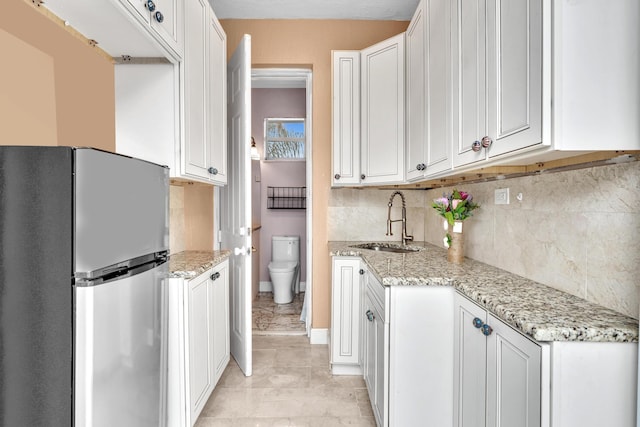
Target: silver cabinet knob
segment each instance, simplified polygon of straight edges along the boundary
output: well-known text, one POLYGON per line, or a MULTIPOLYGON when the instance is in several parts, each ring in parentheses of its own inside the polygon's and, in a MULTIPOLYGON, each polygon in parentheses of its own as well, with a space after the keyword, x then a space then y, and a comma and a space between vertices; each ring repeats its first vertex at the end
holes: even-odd
POLYGON ((163 14, 159 11, 156 11, 154 15, 155 18, 158 23, 162 23, 164 19, 164 18, 163 14))
POLYGON ((477 328, 482 328, 484 324, 484 323, 480 318, 476 317, 477 318, 474 318, 472 322, 474 327, 477 328))
POLYGON ((492 144, 493 141, 492 140, 489 136, 486 136, 482 138, 481 143, 482 147, 487 148, 489 148, 492 144))
POLYGON ((147 0, 145 4, 145 6, 150 12, 154 12, 156 8, 156 6, 153 0, 147 0))
POLYGON ((360 177, 361 179, 362 180, 363 180, 367 177, 363 174, 362 173, 360 177))
POLYGON ((478 152, 481 150, 482 146, 481 142, 476 140, 476 141, 473 142, 471 147, 474 152, 478 152))
POLYGON ((366 316, 369 321, 373 321, 375 318, 375 317, 372 311, 367 309, 366 316))
POLYGON ((218 174, 218 170, 216 168, 212 167, 210 167, 209 169, 208 167, 208 172, 213 175, 217 175, 218 174))
POLYGON ((360 275, 364 275, 365 272, 364 269, 360 269, 359 272, 360 275))
POLYGON ((426 169, 426 165, 423 163, 421 163, 416 166, 416 170, 421 171, 425 170, 426 169))
POLYGON ((339 180, 341 177, 341 175, 339 174, 335 174, 334 177, 335 180, 339 180))
POLYGON ((220 276, 220 273, 218 272, 216 272, 214 273, 210 276, 211 281, 212 280, 213 281, 217 280, 220 276))

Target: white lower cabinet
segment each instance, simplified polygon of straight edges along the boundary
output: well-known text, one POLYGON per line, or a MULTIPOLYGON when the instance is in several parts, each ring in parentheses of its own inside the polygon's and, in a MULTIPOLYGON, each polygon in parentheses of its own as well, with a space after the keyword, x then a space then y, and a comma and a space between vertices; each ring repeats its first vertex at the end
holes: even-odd
POLYGON ((363 288, 362 281, 365 277, 364 271, 361 267, 361 259, 354 257, 333 257, 332 264, 332 300, 330 353, 332 374, 337 375, 362 375, 361 362, 362 358, 361 339, 361 312, 363 288))
POLYGON ((364 357, 363 363, 364 377, 376 422, 379 427, 395 426, 399 427, 450 426, 452 418, 453 386, 453 344, 452 331, 453 289, 447 287, 383 286, 373 274, 369 273, 366 281, 364 311, 363 315, 364 357))
POLYGON ((454 427, 479 427, 490 426, 531 427, 541 425, 541 347, 461 295, 455 294, 455 366, 454 370, 455 386, 455 404, 454 427))
MULTIPOLYGON (((599 427, 603 426, 636 427, 638 344, 625 342, 561 341, 537 342, 510 326, 482 307, 448 286, 395 285, 384 287, 366 261, 358 257, 333 257, 332 329, 331 342, 332 372, 347 367, 354 374, 363 373, 377 427, 599 427), (336 365, 337 356, 344 357, 345 365, 336 365), (361 320, 352 318, 358 312, 361 320), (337 353, 337 348, 350 351, 337 353)), ((568 330, 575 327, 568 318, 568 330)))
POLYGON ((193 426, 230 359, 229 328, 229 290, 228 261, 224 261, 206 272, 190 280, 180 279, 170 279, 169 294, 169 350, 168 367, 169 371, 168 394, 168 425, 189 427, 193 426))
POLYGON ((388 324, 385 320, 385 300, 384 291, 375 278, 369 278, 365 292, 365 322, 363 327, 364 345, 364 352, 363 363, 364 377, 377 426, 389 426, 386 416, 388 412, 388 387, 389 373, 386 363, 389 359, 388 324), (377 288, 382 291, 380 295, 377 288))
POLYGON ((455 329, 454 400, 454 427, 596 427, 603 426, 634 427, 636 423, 636 372, 629 372, 628 368, 637 365, 638 350, 637 343, 567 341, 535 342, 503 322, 483 308, 456 292, 454 324, 455 329))

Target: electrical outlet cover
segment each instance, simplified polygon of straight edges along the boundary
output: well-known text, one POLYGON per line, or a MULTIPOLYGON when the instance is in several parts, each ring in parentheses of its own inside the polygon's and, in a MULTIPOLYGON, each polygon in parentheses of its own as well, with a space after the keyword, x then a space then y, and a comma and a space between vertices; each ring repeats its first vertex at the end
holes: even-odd
POLYGON ((509 204, 509 188, 505 188, 501 189, 496 189, 494 194, 495 198, 495 203, 496 205, 505 204, 503 205, 509 204))

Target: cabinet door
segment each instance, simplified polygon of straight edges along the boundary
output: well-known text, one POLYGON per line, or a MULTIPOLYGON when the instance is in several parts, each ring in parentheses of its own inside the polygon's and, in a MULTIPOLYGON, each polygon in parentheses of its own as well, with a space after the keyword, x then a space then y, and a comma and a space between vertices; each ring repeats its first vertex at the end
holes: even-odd
POLYGON ((150 13, 150 25, 154 32, 171 48, 181 57, 183 53, 183 38, 182 23, 183 19, 182 14, 182 1, 176 0, 153 0, 156 7, 154 11, 150 13))
POLYGON ((332 68, 332 155, 333 173, 332 182, 334 186, 359 184, 360 180, 360 51, 332 51, 332 68))
POLYGON ((478 318, 483 325, 486 319, 486 311, 460 295, 456 294, 455 299, 454 336, 454 427, 484 427, 486 418, 485 407, 486 361, 486 338, 476 324, 478 318))
POLYGON ((208 38, 208 69, 209 75, 208 82, 208 110, 207 114, 208 126, 207 138, 210 149, 208 163, 215 171, 210 176, 213 183, 223 185, 227 183, 227 123, 226 104, 227 100, 226 91, 227 82, 226 73, 227 67, 226 34, 212 11, 209 15, 208 38))
POLYGON ((450 169, 452 165, 451 152, 453 134, 451 109, 452 95, 450 30, 451 32, 450 2, 445 0, 422 0, 407 30, 406 38, 407 56, 406 61, 407 83, 406 98, 407 96, 406 154, 407 160, 406 171, 407 180, 415 180, 434 175, 450 169))
POLYGON ((209 275, 204 275, 197 279, 191 280, 188 284, 188 334, 189 360, 188 371, 191 420, 195 420, 206 402, 213 387, 212 357, 211 352, 212 347, 211 290, 209 275))
POLYGON ((488 90, 487 94, 488 106, 488 124, 487 135, 494 140, 488 152, 491 157, 542 143, 542 0, 487 0, 487 48, 488 90))
POLYGON ((516 0, 512 1, 490 0, 458 0, 452 4, 454 51, 454 128, 456 132, 454 148, 454 166, 462 166, 542 143, 542 1, 516 0), (489 147, 477 146, 477 151, 473 151, 473 142, 480 143, 485 136, 491 141, 489 147))
POLYGON ((331 356, 331 366, 343 364, 358 366, 360 359, 360 340, 359 336, 360 330, 360 258, 333 259, 332 297, 331 356))
POLYGON ((183 64, 184 100, 184 143, 181 155, 182 159, 182 169, 185 174, 204 179, 209 179, 208 164, 209 158, 206 127, 208 122, 205 113, 208 109, 207 104, 206 83, 207 34, 208 24, 207 20, 209 4, 206 0, 187 0, 184 5, 185 9, 185 28, 189 28, 185 33, 185 51, 183 64))
POLYGON ((486 61, 486 0, 454 0, 452 4, 452 39, 454 72, 453 87, 454 94, 453 119, 455 132, 454 136, 453 163, 455 167, 487 159, 486 150, 473 151, 472 144, 476 141, 480 141, 488 132, 486 125, 487 118, 486 61))
POLYGON ((532 427, 539 427, 541 423, 541 350, 539 346, 493 316, 489 313, 487 323, 493 330, 487 339, 487 426, 532 427))
POLYGON ((361 120, 361 174, 362 184, 374 184, 404 182, 404 153, 405 103, 404 52, 405 48, 404 33, 402 33, 361 51, 361 85, 362 91, 361 120))
POLYGON ((386 416, 386 411, 387 405, 386 398, 387 394, 386 390, 387 382, 385 377, 386 359, 388 352, 386 348, 385 324, 383 310, 368 293, 365 297, 365 314, 364 339, 365 346, 364 367, 364 379, 366 383, 373 412, 378 426, 383 427, 389 425, 386 416))
POLYGON ((426 72, 427 26, 426 6, 427 0, 423 0, 419 4, 406 32, 406 160, 406 177, 409 182, 423 177, 427 162, 427 140, 425 130, 427 119, 426 112, 427 94, 425 84, 427 79, 426 72))
POLYGON ((366 321, 365 314, 365 296, 370 274, 365 263, 361 259, 360 264, 360 290, 359 294, 360 302, 357 312, 359 323, 359 329, 358 333, 359 341, 359 364, 362 368, 364 365, 364 355, 366 350, 365 347, 364 328, 366 321))
POLYGON ((224 262, 220 267, 215 269, 212 278, 212 307, 213 338, 212 343, 213 347, 212 352, 213 356, 214 384, 219 380, 230 359, 230 335, 229 302, 229 287, 228 262, 224 262))
POLYGON ((452 103, 451 52, 451 2, 447 0, 424 0, 426 8, 427 29, 426 34, 427 59, 426 82, 426 122, 425 126, 426 138, 426 168, 423 174, 428 177, 442 172, 452 168, 452 156, 453 134, 451 109, 452 103))

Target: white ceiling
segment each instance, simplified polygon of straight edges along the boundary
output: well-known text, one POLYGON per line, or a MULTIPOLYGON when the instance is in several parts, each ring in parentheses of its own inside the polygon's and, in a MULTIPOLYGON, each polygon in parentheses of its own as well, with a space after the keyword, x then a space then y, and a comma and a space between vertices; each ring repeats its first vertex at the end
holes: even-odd
POLYGON ((369 20, 410 20, 420 0, 209 0, 218 19, 346 19, 369 20))

